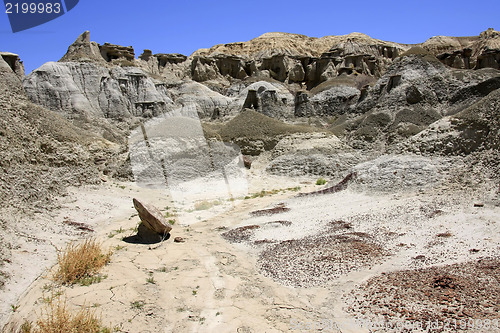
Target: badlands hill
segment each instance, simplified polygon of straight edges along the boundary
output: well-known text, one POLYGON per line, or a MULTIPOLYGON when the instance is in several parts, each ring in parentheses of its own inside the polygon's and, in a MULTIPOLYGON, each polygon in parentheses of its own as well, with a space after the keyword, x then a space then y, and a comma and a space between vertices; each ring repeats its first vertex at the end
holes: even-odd
MULTIPOLYGON (((497 318, 498 310, 498 286, 490 283, 498 274, 498 222, 500 199, 500 32, 490 29, 472 37, 436 36, 416 46, 383 41, 358 33, 317 38, 285 33, 268 33, 247 42, 224 44, 198 50, 191 55, 157 53, 147 50, 137 57, 133 47, 92 42, 88 31, 79 36, 60 60, 44 64, 25 77, 19 55, 0 52, 0 200, 5 203, 0 210, 0 294, 3 301, 0 318, 6 332, 15 331, 26 318, 38 310, 29 303, 42 286, 36 284, 20 301, 19 297, 43 271, 55 263, 56 250, 69 240, 89 235, 74 227, 89 222, 98 238, 126 227, 138 218, 130 211, 131 195, 142 195, 165 207, 174 205, 178 211, 178 232, 187 239, 188 248, 176 248, 178 257, 190 258, 180 263, 166 251, 157 255, 162 265, 182 268, 164 281, 179 289, 179 295, 164 298, 141 285, 133 269, 152 274, 162 268, 135 261, 149 254, 142 244, 131 244, 129 254, 116 254, 118 259, 131 263, 129 280, 116 280, 112 272, 106 288, 92 291, 103 303, 103 311, 126 331, 137 331, 144 326, 203 331, 223 324, 240 331, 285 331, 291 317, 306 321, 337 317, 371 319, 382 314, 376 300, 385 299, 387 318, 433 319, 497 318), (151 297, 151 312, 136 314, 130 322, 120 314, 129 313, 128 286, 151 297), (197 302, 184 274, 214 283, 192 282, 215 292, 197 302), (404 301, 389 300, 387 290, 404 290, 411 285, 418 289, 404 301), (320 189, 315 181, 325 178, 329 182, 319 196, 294 197, 300 186, 304 192, 320 189), (125 288, 116 294, 120 302, 106 296, 114 282, 125 288), (232 305, 247 303, 262 296, 264 301, 248 309, 232 305), (269 208, 285 213, 275 220, 261 212, 269 208), (481 281, 488 281, 489 297, 481 298, 481 281), (31 305, 17 313, 8 306, 19 303, 31 305), (449 303, 442 309, 440 289, 446 290, 449 303), (221 317, 214 304, 229 310, 230 317, 221 317), (229 196, 216 197, 220 183, 229 196), (222 285, 230 286, 227 299, 221 295, 222 285), (405 284, 409 276, 421 277, 421 285, 415 281, 405 284), (297 287, 300 298, 282 286, 297 287), (473 301, 459 298, 459 289, 473 301), (256 325, 248 324, 256 313, 256 325)), ((76 305, 88 291, 75 287, 70 293, 76 305)), ((113 236, 106 242, 120 249, 124 243, 113 236)))

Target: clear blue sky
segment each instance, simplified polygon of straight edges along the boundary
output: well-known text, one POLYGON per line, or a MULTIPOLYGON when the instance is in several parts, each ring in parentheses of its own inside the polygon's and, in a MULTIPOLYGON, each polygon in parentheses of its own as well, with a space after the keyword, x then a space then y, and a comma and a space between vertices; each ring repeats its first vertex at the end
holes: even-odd
POLYGON ((121 0, 80 0, 79 4, 68 13, 43 25, 22 32, 12 33, 4 9, 0 15, 0 51, 19 53, 28 73, 46 62, 59 60, 79 34, 90 29, 92 40, 101 44, 105 42, 134 47, 137 57, 146 48, 156 53, 181 53, 189 55, 197 49, 209 47, 216 44, 250 40, 264 33, 277 31, 303 34, 314 37, 362 32, 375 38, 403 43, 420 43, 435 35, 466 36, 476 35, 490 27, 500 31, 500 0, 466 1, 425 0, 371 1, 310 1, 234 0, 230 1, 152 0, 133 1, 121 0))

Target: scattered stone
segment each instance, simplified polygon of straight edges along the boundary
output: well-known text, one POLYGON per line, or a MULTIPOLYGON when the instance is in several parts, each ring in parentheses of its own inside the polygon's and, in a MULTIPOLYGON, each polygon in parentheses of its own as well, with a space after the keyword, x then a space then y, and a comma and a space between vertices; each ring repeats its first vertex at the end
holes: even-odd
MULTIPOLYGON (((481 322, 498 320, 500 288, 498 282, 500 278, 500 267, 498 259, 489 258, 471 262, 413 270, 390 272, 372 278, 362 285, 354 294, 343 296, 350 298, 348 312, 358 316, 364 312, 363 320, 371 320, 376 318, 370 316, 383 308, 386 318, 403 318, 412 323, 419 323, 423 325, 423 330, 428 331, 431 322, 450 323, 461 321, 471 323, 474 319, 481 318, 481 322)), ((374 332, 387 332, 387 330, 377 329, 374 332)), ((475 331, 472 326, 467 326, 468 330, 475 331)), ((441 332, 446 330, 436 330, 441 332)))
POLYGON ((169 233, 172 228, 165 219, 159 210, 155 207, 151 205, 143 203, 138 200, 134 198, 133 201, 135 209, 139 212, 139 217, 146 228, 156 233, 163 236, 169 233))
POLYGON ((268 247, 259 255, 258 265, 262 273, 283 284, 296 287, 305 287, 320 286, 344 274, 363 268, 369 267, 381 261, 389 253, 362 233, 352 233, 338 235, 334 233, 322 235, 316 235, 303 238, 283 241, 268 247))
POLYGON ((275 221, 267 222, 266 225, 279 226, 288 226, 292 225, 292 222, 288 221, 287 221, 277 220, 279 221, 275 221))
POLYGON ((243 155, 243 161, 245 168, 250 169, 251 167, 252 162, 248 156, 243 155))
POLYGON ((474 203, 474 207, 484 207, 484 204, 482 203, 474 203))
POLYGON ((317 195, 335 193, 346 189, 348 185, 349 182, 356 178, 357 174, 353 172, 350 172, 342 181, 335 185, 322 190, 312 192, 308 193, 301 193, 298 195, 299 197, 317 195))
POLYGON ((284 206, 284 204, 280 204, 276 206, 276 207, 268 209, 259 210, 250 212, 250 215, 255 216, 260 216, 276 214, 289 211, 291 209, 289 208, 284 206))
POLYGON ((174 240, 175 243, 183 243, 185 242, 184 238, 180 237, 175 237, 174 240))
POLYGON ((78 222, 73 221, 66 217, 63 221, 63 223, 68 225, 73 226, 80 230, 90 232, 94 232, 94 230, 84 223, 78 222))

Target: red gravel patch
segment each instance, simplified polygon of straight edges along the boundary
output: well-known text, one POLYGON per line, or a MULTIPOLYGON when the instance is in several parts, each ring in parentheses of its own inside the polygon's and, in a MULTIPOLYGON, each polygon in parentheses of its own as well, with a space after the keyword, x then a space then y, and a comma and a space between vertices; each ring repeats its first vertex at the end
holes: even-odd
MULTIPOLYGON (((426 326, 433 322, 448 324, 452 331, 468 330, 473 332, 477 327, 471 326, 480 322, 484 323, 489 321, 491 325, 491 331, 498 331, 500 319, 500 259, 483 259, 478 261, 423 269, 399 271, 380 275, 369 280, 356 292, 350 301, 349 312, 368 320, 405 321, 422 325, 423 329, 432 328, 426 326)), ((431 331, 436 332, 442 332, 446 330, 442 327, 431 331)))
POLYGON ((253 235, 255 230, 261 227, 257 225, 249 225, 247 226, 239 227, 228 231, 221 234, 222 237, 228 241, 232 243, 239 243, 250 240, 250 239, 253 235))
POLYGON ((361 268, 370 266, 382 260, 388 253, 383 248, 361 233, 349 233, 340 235, 325 234, 316 236, 284 241, 271 245, 261 253, 258 259, 258 265, 263 274, 283 284, 298 287, 304 287, 319 286, 342 275, 361 268))

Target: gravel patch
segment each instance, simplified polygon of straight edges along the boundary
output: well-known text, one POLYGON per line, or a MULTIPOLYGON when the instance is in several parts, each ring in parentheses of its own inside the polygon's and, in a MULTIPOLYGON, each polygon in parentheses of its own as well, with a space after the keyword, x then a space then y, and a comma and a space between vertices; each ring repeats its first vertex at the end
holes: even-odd
MULTIPOLYGON (((328 233, 297 239, 287 240, 271 245, 266 249, 262 251, 258 259, 258 267, 263 274, 285 285, 297 287, 305 287, 320 286, 349 272, 371 266, 382 261, 388 253, 368 235, 364 233, 352 232, 340 234, 333 234, 330 229, 328 233)), ((340 227, 345 230, 346 224, 340 227)))
MULTIPOLYGON (((500 312, 500 260, 489 258, 476 261, 422 269, 398 271, 380 275, 370 279, 353 294, 344 296, 348 301, 348 311, 355 315, 360 319, 375 322, 380 320, 390 322, 402 321, 421 324, 424 330, 430 329, 434 332, 442 332, 447 330, 443 327, 432 329, 429 325, 433 323, 447 324, 454 331, 477 331, 479 323, 485 324, 489 321, 491 331, 499 330, 500 312)), ((397 332, 409 332, 413 330, 404 329, 397 332)), ((378 331, 389 331, 387 327, 378 331)))

